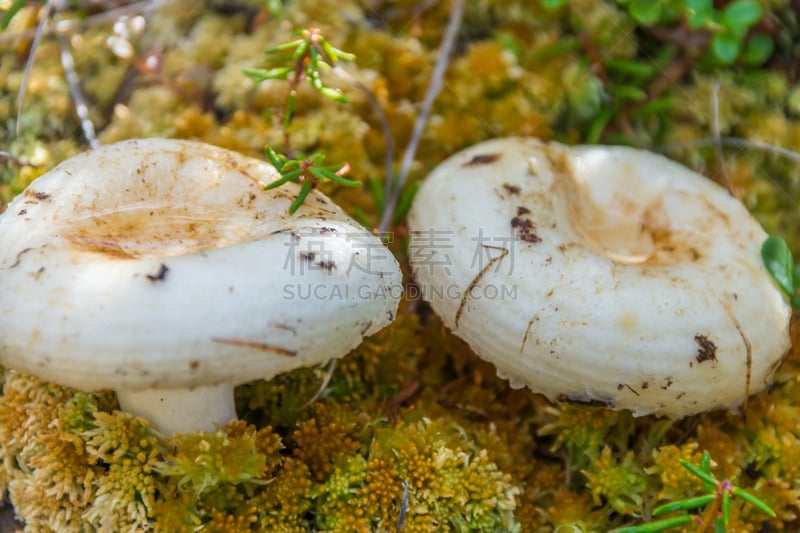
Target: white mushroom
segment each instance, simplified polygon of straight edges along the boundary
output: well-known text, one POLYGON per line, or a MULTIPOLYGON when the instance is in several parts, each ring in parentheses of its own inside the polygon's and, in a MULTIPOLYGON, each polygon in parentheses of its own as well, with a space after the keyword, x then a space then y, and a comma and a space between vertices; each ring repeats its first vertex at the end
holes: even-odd
POLYGON ((649 413, 677 417, 721 407, 738 407, 749 394, 764 388, 789 346, 790 309, 762 264, 760 248, 767 235, 736 199, 707 179, 657 154, 623 147, 569 147, 522 138, 507 138, 482 143, 456 154, 435 169, 421 187, 409 217, 411 261, 423 294, 446 325, 515 385, 526 386, 553 399, 601 403, 643 415, 649 413))
POLYGON ((82 390, 114 389, 123 409, 149 418, 156 428, 166 433, 210 428, 234 418, 233 386, 341 356, 392 321, 398 302, 401 276, 398 264, 381 242, 351 219, 321 193, 313 192, 293 217, 286 212, 298 189, 294 184, 266 192, 263 186, 279 176, 268 163, 198 142, 152 139, 127 141, 75 156, 33 182, 0 216, 0 364, 82 390))

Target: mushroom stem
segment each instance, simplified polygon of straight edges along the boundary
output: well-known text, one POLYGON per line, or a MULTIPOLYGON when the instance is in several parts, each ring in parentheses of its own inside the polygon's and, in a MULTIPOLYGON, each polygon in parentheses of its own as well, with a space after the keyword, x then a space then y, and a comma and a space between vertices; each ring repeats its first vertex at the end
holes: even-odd
POLYGON ((220 426, 237 417, 234 404, 233 385, 225 383, 217 385, 195 387, 191 389, 158 389, 152 388, 133 391, 117 391, 117 396, 122 410, 141 416, 149 420, 152 427, 166 436, 200 430, 215 431, 215 426, 220 426))

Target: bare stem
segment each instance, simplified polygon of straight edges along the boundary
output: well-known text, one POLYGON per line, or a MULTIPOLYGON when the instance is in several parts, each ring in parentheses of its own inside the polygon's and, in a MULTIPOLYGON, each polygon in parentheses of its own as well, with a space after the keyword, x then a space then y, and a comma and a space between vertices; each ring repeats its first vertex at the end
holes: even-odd
POLYGON ((53 4, 52 0, 47 0, 43 8, 41 15, 41 19, 37 25, 26 63, 21 84, 18 92, 17 99, 16 136, 20 137, 21 126, 20 122, 23 106, 23 102, 33 64, 37 50, 53 8, 53 4))
POLYGON ((399 173, 396 179, 392 176, 386 176, 384 209, 378 228, 379 233, 385 232, 390 224, 399 198, 408 176, 415 155, 434 102, 442 88, 444 77, 460 26, 463 13, 463 0, 453 0, 448 23, 439 50, 437 60, 422 103, 421 110, 416 118, 409 143, 404 151, 399 173))
POLYGON ((772 145, 768 143, 735 137, 721 137, 717 138, 711 137, 665 144, 657 148, 662 152, 669 152, 683 149, 714 145, 719 144, 723 146, 760 150, 775 154, 792 160, 796 162, 800 163, 800 153, 784 148, 772 145))
POLYGON ((60 59, 65 72, 71 96, 85 137, 92 149, 98 148, 99 144, 95 133, 95 129, 90 117, 88 107, 81 88, 79 78, 74 67, 74 60, 65 37, 59 34, 58 39, 60 50, 60 59))

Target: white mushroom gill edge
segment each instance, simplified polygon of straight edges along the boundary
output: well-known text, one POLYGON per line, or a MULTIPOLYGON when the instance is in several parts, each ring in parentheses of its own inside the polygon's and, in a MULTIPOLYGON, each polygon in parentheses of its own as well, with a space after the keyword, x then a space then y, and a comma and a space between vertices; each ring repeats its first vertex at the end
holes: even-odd
POLYGON ((409 217, 411 262, 422 293, 447 326, 516 386, 526 386, 553 399, 600 403, 642 415, 651 413, 673 417, 740 405, 748 394, 764 389, 789 346, 789 307, 762 264, 760 247, 767 235, 737 200, 706 178, 654 153, 622 147, 571 147, 524 138, 506 138, 480 143, 453 156, 431 172, 419 191, 409 217))
POLYGON ((286 212, 298 189, 293 184, 268 192, 262 187, 277 177, 275 169, 262 161, 202 143, 162 139, 130 140, 87 152, 66 161, 38 179, 10 203, 0 219, 0 364, 67 386, 85 390, 114 389, 125 409, 150 418, 163 433, 212 428, 234 416, 232 386, 341 357, 392 321, 400 298, 401 274, 396 260, 377 238, 343 213, 331 200, 315 190, 293 217, 286 212))

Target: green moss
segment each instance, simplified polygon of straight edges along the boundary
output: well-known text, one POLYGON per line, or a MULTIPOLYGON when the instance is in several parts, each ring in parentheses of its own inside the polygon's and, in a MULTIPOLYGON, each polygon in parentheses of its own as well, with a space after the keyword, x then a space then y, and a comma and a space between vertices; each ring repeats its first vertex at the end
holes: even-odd
MULTIPOLYGON (((70 391, 9 370, 4 372, 0 411, 0 491, 9 498, 27 531, 149 530, 162 531, 393 531, 403 514, 404 531, 602 531, 643 521, 658 504, 695 495, 703 488, 679 463, 710 452, 717 477, 727 478, 766 501, 779 515, 768 523, 776 529, 797 529, 800 500, 799 328, 795 317, 794 348, 777 374, 775 387, 750 399, 741 414, 711 413, 673 422, 586 406, 555 405, 527 391, 514 391, 439 322, 421 302, 403 302, 395 323, 340 361, 318 400, 312 403, 328 369, 312 367, 236 388, 237 408, 242 420, 210 433, 192 433, 162 443, 151 434, 146 422, 117 411, 114 396, 70 391)), ((479 0, 467 3, 460 39, 410 175, 413 183, 455 150, 483 139, 507 135, 533 135, 570 142, 624 143, 659 149, 721 182, 728 175, 739 197, 769 231, 783 235, 800 256, 800 182, 797 161, 760 148, 723 147, 721 159, 711 142, 697 147, 690 141, 720 135, 768 143, 791 150, 800 146, 799 84, 791 74, 797 55, 798 25, 784 2, 766 2, 777 53, 765 66, 720 67, 693 58, 670 34, 642 27, 616 1, 580 0, 553 11, 524 0, 479 0), (718 94, 718 122, 712 120, 712 94, 718 94)), ((332 43, 356 54, 356 62, 342 66, 374 95, 389 121, 396 168, 426 89, 450 4, 388 3, 307 1, 287 1, 280 16, 263 11, 261 1, 221 8, 219 3, 171 3, 132 44, 140 55, 157 50, 161 69, 140 71, 113 56, 103 45, 111 30, 107 25, 87 25, 73 44, 77 68, 103 142, 154 135, 199 139, 258 156, 265 144, 281 145, 282 133, 274 111, 286 96, 281 83, 254 84, 241 69, 260 66, 265 49, 288 39, 294 26, 317 25, 332 43)), ((82 148, 83 142, 59 63, 57 41, 47 38, 37 55, 23 107, 20 137, 13 126, 26 41, 0 43, 0 143, 18 160, 0 167, 0 208, 37 176, 82 148)), ((298 148, 325 150, 331 163, 347 159, 356 178, 383 183, 387 140, 367 98, 344 77, 328 71, 326 82, 345 91, 351 103, 338 104, 301 89, 291 137, 298 148)), ((377 221, 375 197, 367 190, 326 190, 347 210, 377 221)), ((735 502, 730 530, 762 528, 764 516, 735 502)), ((405 227, 400 221, 391 248, 404 258, 405 227)), ((33 11, 15 20, 14 32, 36 23, 33 11)))

